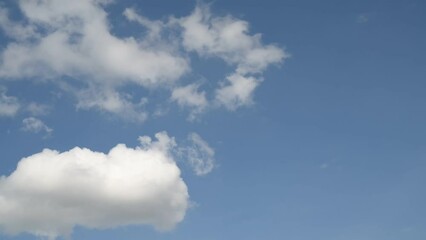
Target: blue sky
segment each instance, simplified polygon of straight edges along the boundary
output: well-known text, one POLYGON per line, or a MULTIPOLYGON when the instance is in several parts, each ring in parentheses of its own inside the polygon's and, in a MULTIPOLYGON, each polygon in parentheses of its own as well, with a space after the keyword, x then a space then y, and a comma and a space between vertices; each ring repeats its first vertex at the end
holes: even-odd
POLYGON ((363 240, 426 239, 426 233, 426 174, 425 81, 426 3, 422 1, 328 1, 218 0, 209 4, 192 1, 69 1, 5 1, 1 3, 0 120, 0 146, 2 154, 0 164, 0 239, 21 240, 71 235, 73 239, 183 239, 215 240, 220 239, 363 240), (53 36, 64 36, 66 40, 51 40, 53 36), (56 150, 56 154, 43 152, 45 148, 56 150), (122 148, 113 148, 120 143, 127 144, 122 148), (158 142, 154 135, 161 132, 158 142))

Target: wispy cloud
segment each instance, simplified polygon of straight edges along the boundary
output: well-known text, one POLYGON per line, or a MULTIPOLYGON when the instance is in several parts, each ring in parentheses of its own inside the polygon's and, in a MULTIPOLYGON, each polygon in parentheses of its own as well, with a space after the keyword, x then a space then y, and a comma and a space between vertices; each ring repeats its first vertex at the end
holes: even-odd
POLYGON ((201 113, 206 109, 208 105, 208 101, 206 98, 206 91, 199 91, 199 84, 190 84, 186 86, 181 87, 177 87, 172 91, 171 100, 177 102, 179 106, 184 107, 188 107, 193 108, 188 119, 193 120, 201 113))
POLYGON ((360 14, 359 16, 358 14, 356 21, 359 23, 367 23, 369 21, 369 17, 365 14, 360 14))
POLYGON ((27 132, 36 133, 44 133, 46 137, 51 135, 53 131, 53 129, 49 127, 41 120, 37 118, 33 117, 29 117, 22 120, 22 130, 27 132))
POLYGON ((186 160, 193 170, 196 175, 201 176, 205 175, 209 173, 214 169, 215 165, 215 159, 214 157, 215 153, 214 149, 210 147, 208 143, 196 133, 192 133, 188 135, 189 145, 182 149, 186 160))
POLYGON ((32 103, 27 104, 25 108, 27 112, 31 114, 33 116, 39 116, 46 115, 50 112, 52 107, 48 105, 44 104, 36 103, 34 102, 30 102, 32 103))
POLYGON ((17 98, 12 96, 8 96, 6 93, 6 89, 5 88, 0 86, 0 117, 11 117, 15 116, 18 112, 21 106, 17 98))

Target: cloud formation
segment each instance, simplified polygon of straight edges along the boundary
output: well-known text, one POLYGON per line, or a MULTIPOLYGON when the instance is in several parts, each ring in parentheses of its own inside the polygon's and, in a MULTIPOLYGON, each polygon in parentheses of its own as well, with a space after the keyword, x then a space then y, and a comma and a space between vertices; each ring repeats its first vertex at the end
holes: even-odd
POLYGON ((183 46, 189 51, 193 51, 204 57, 217 57, 222 59, 229 64, 235 66, 235 72, 227 76, 225 80, 221 82, 219 87, 216 91, 215 100, 219 105, 223 105, 230 110, 234 110, 239 107, 251 105, 253 92, 262 80, 258 75, 262 73, 269 65, 282 62, 288 56, 283 50, 276 46, 272 45, 264 45, 261 40, 261 34, 250 35, 248 22, 230 16, 218 17, 212 15, 208 6, 204 5, 198 5, 192 14, 179 20, 180 25, 183 29, 183 46))
POLYGON ((215 161, 214 157, 215 153, 214 149, 210 147, 208 143, 196 133, 190 133, 188 136, 189 144, 184 150, 187 161, 192 168, 196 175, 201 176, 205 175, 211 172, 215 166, 215 161))
POLYGON ((23 119, 22 124, 23 124, 22 129, 22 130, 28 132, 37 133, 44 132, 48 137, 53 131, 53 129, 49 127, 41 120, 37 118, 31 117, 30 117, 23 119))
POLYGON ((157 140, 153 141, 148 137, 140 137, 141 146, 133 148, 120 144, 114 147, 107 153, 93 151, 89 149, 77 147, 62 153, 54 150, 46 149, 41 152, 25 158, 20 161, 15 171, 9 176, 0 176, 0 230, 9 234, 17 234, 21 232, 25 232, 50 239, 55 239, 59 236, 69 236, 74 226, 78 225, 89 228, 102 229, 131 224, 147 224, 159 229, 167 230, 172 228, 183 219, 188 206, 189 197, 187 187, 180 175, 180 171, 169 151, 176 146, 174 139, 169 137, 166 132, 156 133, 157 140))
POLYGON ((6 89, 5 88, 0 86, 0 117, 12 117, 16 115, 21 107, 19 102, 17 98, 12 96, 8 96, 6 93, 6 89))
POLYGON ((252 35, 248 34, 249 28, 248 22, 237 19, 231 16, 218 17, 212 15, 207 5, 198 5, 191 15, 178 20, 183 29, 183 45, 187 50, 197 52, 199 55, 209 57, 218 57, 230 64, 236 65, 236 72, 240 74, 261 73, 268 65, 282 61, 285 56, 283 50, 273 45, 266 45, 262 44, 260 34, 252 35))
POLYGON ((230 110, 234 110, 241 106, 246 106, 252 104, 253 93, 262 80, 258 78, 250 76, 246 77, 238 74, 234 74, 226 77, 227 83, 223 83, 221 88, 217 89, 216 94, 216 99, 218 103, 223 105, 230 110))
MULTIPOLYGON (((145 86, 150 86, 177 80, 188 68, 186 60, 179 56, 175 56, 166 49, 142 46, 141 42, 132 37, 124 38, 118 38, 111 33, 106 13, 102 6, 110 1, 88 0, 82 0, 68 1, 64 0, 54 1, 38 1, 20 0, 19 6, 29 23, 28 28, 37 29, 37 33, 18 39, 17 43, 9 44, 3 54, 3 61, 0 73, 4 77, 16 78, 28 76, 37 76, 47 78, 59 76, 86 77, 97 83, 116 85, 131 82, 145 86)), ((12 30, 22 25, 16 22, 12 30)), ((8 32, 8 27, 3 24, 3 28, 8 32)))
POLYGON ((54 1, 33 1, 23 0, 19 2, 19 6, 28 22, 26 25, 8 20, 7 12, 3 9, 0 15, 0 24, 5 32, 16 40, 7 45, 1 56, 0 77, 12 79, 31 78, 35 77, 57 81, 56 79, 64 76, 73 78, 83 84, 82 88, 73 92, 79 95, 90 89, 107 92, 94 101, 84 102, 84 106, 88 108, 95 108, 114 113, 121 113, 117 108, 130 108, 132 104, 116 92, 118 87, 131 83, 150 88, 175 82, 190 69, 186 59, 165 48, 159 48, 145 42, 144 40, 140 41, 132 37, 124 38, 119 38, 113 35, 110 31, 106 13, 102 6, 110 1, 81 0, 71 1, 64 0, 54 1), (105 100, 105 95, 112 94, 120 106, 112 107, 104 102, 111 101, 111 97, 105 100), (17 29, 22 29, 17 33, 17 29))
POLYGON ((123 90, 123 88, 130 85, 150 91, 160 88, 170 92, 170 99, 179 105, 190 109, 189 119, 193 119, 205 110, 223 106, 230 110, 249 105, 253 102, 253 93, 262 81, 261 75, 269 65, 282 62, 288 55, 279 47, 262 43, 261 34, 250 34, 248 22, 229 16, 214 16, 207 5, 199 3, 193 12, 181 18, 170 17, 165 20, 151 20, 138 14, 134 9, 128 8, 122 13, 126 20, 139 24, 144 35, 131 33, 128 37, 119 37, 113 33, 105 6, 112 3, 108 0, 74 0, 39 1, 21 0, 17 3, 25 21, 11 21, 8 10, 0 7, 0 26, 5 34, 12 39, 0 55, 0 77, 10 79, 29 79, 53 82, 76 97, 76 106, 80 109, 96 109, 141 122, 149 117, 147 110, 140 104, 142 100, 123 90), (191 67, 191 53, 195 53, 204 58, 216 57, 235 67, 234 72, 224 74, 223 80, 209 85, 215 87, 207 91, 198 91, 200 84, 193 82, 187 82, 187 73, 198 70, 191 67), (185 76, 186 84, 181 82, 185 76))
POLYGON ((32 102, 26 105, 26 111, 30 113, 31 115, 36 116, 47 115, 51 109, 51 108, 49 105, 32 102))
POLYGON ((177 87, 172 91, 171 100, 176 102, 179 106, 184 107, 190 107, 192 110, 189 117, 190 121, 194 119, 207 108, 208 104, 208 100, 206 98, 206 91, 199 91, 199 84, 195 84, 190 84, 186 86, 181 87, 177 87))

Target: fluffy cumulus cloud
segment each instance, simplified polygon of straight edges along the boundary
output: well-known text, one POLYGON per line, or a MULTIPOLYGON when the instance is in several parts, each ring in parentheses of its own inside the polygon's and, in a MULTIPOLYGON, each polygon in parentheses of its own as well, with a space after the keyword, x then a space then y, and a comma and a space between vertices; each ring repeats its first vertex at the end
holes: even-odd
POLYGON ((181 18, 170 17, 165 20, 152 20, 140 15, 133 9, 125 9, 122 16, 130 22, 138 23, 141 28, 138 34, 131 33, 126 37, 119 37, 112 31, 105 5, 114 4, 111 0, 39 0, 21 0, 16 3, 23 14, 23 20, 11 20, 9 10, 5 8, 0 8, 0 27, 11 40, 0 54, 0 79, 33 79, 56 83, 62 89, 76 96, 78 109, 98 109, 121 116, 130 116, 128 119, 142 122, 150 115, 140 104, 141 100, 123 91, 123 87, 131 85, 150 91, 160 88, 170 91, 171 100, 179 105, 190 109, 189 119, 193 119, 209 106, 224 107, 234 111, 238 107, 250 105, 253 93, 260 82, 262 72, 272 64, 280 63, 287 56, 282 49, 274 45, 262 44, 261 34, 250 34, 248 22, 229 16, 214 16, 207 5, 198 4, 193 12, 181 18), (198 69, 191 69, 191 53, 195 53, 203 57, 216 57, 235 67, 234 73, 224 73, 224 80, 210 85, 216 87, 208 92, 198 91, 199 84, 194 82, 183 85, 181 80, 188 73, 198 69))
POLYGON ((147 224, 159 229, 167 230, 172 228, 183 219, 188 206, 189 197, 187 187, 180 175, 180 171, 169 151, 176 146, 174 139, 169 137, 165 132, 156 134, 157 141, 153 141, 148 137, 140 137, 141 146, 133 148, 120 144, 114 147, 107 153, 93 151, 89 149, 77 147, 62 153, 54 150, 46 149, 41 152, 25 158, 20 161, 16 169, 10 176, 0 176, 0 230, 10 234, 25 232, 55 240, 58 236, 69 236, 74 226, 78 225, 90 228, 101 229, 131 224, 147 224))
MULTIPOLYGON (((269 66, 280 63, 288 56, 279 46, 262 43, 261 34, 251 34, 248 22, 229 16, 214 16, 207 5, 198 4, 188 16, 152 20, 140 15, 133 9, 124 9, 122 17, 131 25, 132 32, 118 35, 108 17, 107 4, 117 4, 110 0, 17 0, 7 4, 16 4, 20 12, 14 12, 0 3, 0 28, 9 41, 0 51, 0 79, 3 85, 16 80, 34 81, 55 86, 57 90, 75 97, 76 109, 94 109, 120 116, 135 122, 142 122, 150 117, 147 104, 165 107, 152 112, 154 116, 164 115, 169 103, 189 109, 189 119, 193 120, 208 110, 223 107, 232 111, 254 103, 253 94, 263 80, 262 74, 269 66), (208 79, 202 83, 192 77, 204 75, 191 67, 194 59, 217 58, 229 65, 232 70, 223 73, 223 79, 208 79), (152 103, 148 97, 158 93, 153 99, 164 101, 152 103)), ((140 145, 134 148, 119 144, 106 153, 99 152, 77 147, 65 152, 46 149, 41 152, 22 159, 13 173, 8 176, 0 176, 0 231, 7 234, 29 233, 50 239, 69 236, 75 226, 100 229, 129 225, 147 224, 159 229, 170 229, 183 220, 189 204, 188 190, 175 161, 176 157, 183 158, 192 168, 196 175, 206 175, 215 168, 215 150, 197 133, 190 133, 186 146, 180 147, 165 132, 156 134, 156 141, 146 136, 139 138, 140 145)), ((7 95, 5 88, 0 88, 0 117, 14 117, 19 111, 32 115, 22 121, 22 131, 50 133, 54 131, 38 118, 52 110, 51 106, 35 103, 32 98, 20 101, 15 97, 7 95)), ((217 71, 223 71, 224 67, 219 65, 217 71)))

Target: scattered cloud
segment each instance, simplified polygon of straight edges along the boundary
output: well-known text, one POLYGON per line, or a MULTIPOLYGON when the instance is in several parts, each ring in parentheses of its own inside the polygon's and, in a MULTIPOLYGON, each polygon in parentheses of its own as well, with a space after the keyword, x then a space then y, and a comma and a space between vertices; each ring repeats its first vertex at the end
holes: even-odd
POLYGON ((248 22, 229 16, 215 16, 211 13, 208 5, 199 3, 193 12, 181 18, 171 17, 161 20, 151 20, 136 13, 135 9, 127 8, 122 15, 129 21, 138 23, 143 29, 144 34, 125 37, 118 37, 111 31, 105 6, 112 3, 108 0, 60 0, 56 1, 18 1, 18 5, 26 21, 11 20, 7 9, 0 7, 0 27, 12 39, 0 54, 0 77, 11 79, 29 79, 55 83, 64 91, 76 96, 78 109, 95 109, 121 116, 126 115, 126 119, 143 123, 150 115, 124 87, 131 85, 151 91, 160 88, 170 91, 172 101, 183 107, 191 109, 189 119, 193 120, 211 105, 218 107, 223 106, 231 110, 252 104, 253 93, 262 80, 261 75, 269 65, 282 62, 288 55, 279 47, 271 44, 263 44, 261 34, 250 34, 248 22), (191 70, 191 56, 193 52, 205 58, 216 57, 235 67, 234 72, 224 74, 224 80, 217 83, 216 88, 198 91, 201 85, 193 81, 182 85, 181 81, 191 70))
POLYGON ((58 76, 71 76, 77 78, 83 76, 98 84, 120 85, 127 82, 131 82, 145 86, 151 86, 176 80, 189 69, 185 59, 168 51, 154 47, 150 48, 143 46, 133 37, 120 39, 112 34, 108 25, 107 14, 103 8, 107 1, 81 0, 71 1, 61 0, 59 1, 20 1, 19 6, 31 26, 37 27, 40 36, 34 40, 26 39, 26 41, 9 44, 3 54, 3 61, 0 73, 3 77, 17 78, 27 76, 37 76, 47 78, 58 76))
MULTIPOLYGON (((16 79, 36 77, 53 81, 59 77, 64 76, 70 77, 80 82, 83 87, 94 88, 98 91, 114 89, 130 83, 149 88, 173 83, 189 70, 188 62, 185 58, 165 48, 161 48, 148 44, 144 39, 140 41, 132 37, 124 38, 118 38, 111 33, 106 12, 102 6, 110 1, 89 1, 83 0, 71 1, 62 0, 58 1, 19 1, 19 6, 29 24, 13 23, 14 28, 37 29, 37 33, 21 36, 7 46, 1 55, 0 76, 4 78, 16 79)), ((112 109, 114 114, 120 112, 106 104, 96 104, 92 106, 108 111, 112 109)), ((0 22, 5 30, 12 24, 9 20, 0 22)), ((129 108, 124 103, 123 108, 129 108)))
POLYGON ((193 109, 189 117, 192 120, 196 118, 198 114, 200 114, 208 105, 208 101, 206 98, 206 91, 198 91, 199 84, 190 84, 183 87, 178 87, 172 90, 171 100, 177 102, 179 106, 184 107, 189 107, 193 109))
POLYGON ((239 107, 251 105, 253 92, 260 83, 262 79, 258 77, 269 65, 282 62, 288 55, 279 47, 272 45, 264 45, 261 40, 261 34, 249 35, 249 23, 231 16, 217 17, 212 15, 207 5, 199 4, 191 15, 178 20, 179 24, 183 29, 183 45, 186 50, 193 51, 204 57, 217 57, 222 59, 227 63, 235 67, 235 72, 229 75, 225 81, 221 82, 219 87, 216 91, 216 101, 230 110, 234 110, 239 107))
POLYGON ((21 106, 17 98, 12 96, 8 96, 6 93, 6 89, 5 88, 0 86, 0 117, 12 117, 16 115, 20 109, 21 106))
POLYGON ((44 122, 39 119, 33 117, 30 117, 23 119, 22 124, 23 124, 22 129, 23 131, 35 133, 45 133, 47 137, 48 136, 53 132, 53 129, 52 129, 45 124, 44 122))
POLYGON ((34 102, 30 102, 26 107, 26 111, 30 113, 33 116, 39 116, 46 115, 50 112, 51 108, 51 107, 45 104, 36 103, 34 102))
POLYGON ((241 106, 247 106, 253 103, 253 93, 257 86, 261 83, 261 79, 254 77, 246 77, 238 74, 234 74, 227 77, 227 82, 222 84, 224 85, 218 89, 217 88, 216 95, 216 100, 219 104, 223 105, 230 110, 234 110, 241 106))
POLYGON ((28 113, 32 116, 36 116, 47 115, 51 109, 51 107, 47 105, 34 102, 27 103, 23 100, 19 100, 17 97, 8 95, 5 87, 0 86, 0 117, 13 117, 20 113, 24 112, 28 113))
POLYGON ((187 161, 192 168, 196 175, 200 176, 205 175, 211 172, 215 166, 215 160, 214 158, 215 152, 203 138, 196 133, 192 133, 188 135, 189 145, 184 149, 184 153, 187 161))
POLYGON ((41 152, 22 159, 15 170, 10 176, 0 176, 0 229, 9 234, 16 234, 26 232, 53 240, 60 236, 67 237, 72 233, 72 228, 78 225, 88 228, 102 229, 128 225, 148 224, 163 230, 171 229, 182 220, 189 205, 189 197, 186 184, 182 179, 178 168, 170 152, 176 145, 174 139, 169 137, 166 132, 156 133, 157 140, 153 141, 148 137, 140 137, 141 146, 133 148, 127 147, 123 144, 119 144, 111 149, 108 153, 97 152, 89 149, 77 147, 62 153, 54 150, 46 149, 41 152))
POLYGON ((76 94, 78 100, 77 107, 79 109, 90 109, 94 108, 111 113, 114 113, 115 115, 132 122, 143 122, 148 118, 148 113, 144 110, 144 106, 146 102, 144 99, 140 99, 140 101, 136 103, 131 101, 131 96, 119 92, 112 89, 102 89, 100 92, 99 89, 92 88, 78 91, 76 94))
POLYGON ((202 56, 211 57, 218 57, 224 60, 228 63, 237 66, 236 72, 241 74, 260 73, 270 64, 281 62, 286 56, 283 50, 273 45, 263 45, 261 41, 261 34, 256 34, 252 35, 248 34, 249 30, 249 26, 248 22, 237 19, 231 16, 217 17, 212 15, 208 6, 200 3, 195 9, 191 15, 178 20, 183 30, 183 45, 187 50, 196 52, 202 56))

